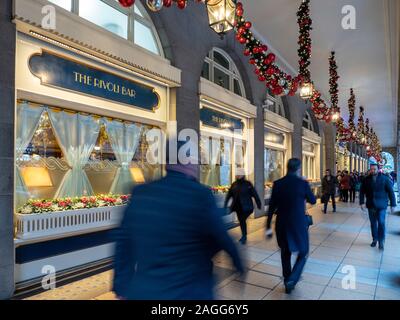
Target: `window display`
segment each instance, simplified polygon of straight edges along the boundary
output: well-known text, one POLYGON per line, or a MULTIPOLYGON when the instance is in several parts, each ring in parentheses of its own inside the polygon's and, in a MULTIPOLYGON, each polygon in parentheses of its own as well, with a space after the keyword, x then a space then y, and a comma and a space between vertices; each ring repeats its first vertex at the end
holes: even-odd
POLYGON ((148 164, 146 158, 149 147, 146 137, 146 132, 154 127, 136 123, 128 123, 121 120, 105 118, 97 115, 82 113, 25 102, 19 102, 17 108, 16 163, 16 208, 22 207, 29 199, 58 199, 72 197, 92 196, 100 194, 116 194, 124 195, 129 194, 133 185, 156 179, 162 176, 162 168, 160 164, 152 165, 148 164))
POLYGON ((273 182, 283 177, 284 173, 284 151, 273 150, 265 147, 264 152, 264 173, 265 185, 272 186, 273 182))

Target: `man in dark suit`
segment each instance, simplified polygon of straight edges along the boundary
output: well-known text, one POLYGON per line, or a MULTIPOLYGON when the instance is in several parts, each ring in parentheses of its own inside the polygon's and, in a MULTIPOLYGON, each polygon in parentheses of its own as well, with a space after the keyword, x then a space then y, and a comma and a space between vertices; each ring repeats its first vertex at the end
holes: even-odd
POLYGON ((311 190, 309 183, 300 177, 301 171, 301 161, 298 159, 290 159, 287 166, 288 174, 283 178, 274 182, 269 206, 267 224, 267 236, 272 237, 271 224, 273 214, 277 215, 275 228, 278 244, 281 250, 281 255, 283 274, 286 293, 290 293, 298 282, 306 262, 309 250, 309 238, 308 233, 309 223, 306 214, 306 209, 305 205, 306 201, 312 204, 316 204, 316 199, 311 190), (291 262, 291 257, 293 252, 298 252, 296 263, 292 269, 291 262))
POLYGON ((237 179, 230 188, 226 197, 224 207, 226 207, 230 199, 232 199, 232 202, 230 206, 230 212, 236 212, 240 225, 242 236, 240 240, 239 240, 242 244, 246 244, 247 238, 247 226, 246 221, 249 216, 253 213, 254 209, 253 199, 255 200, 257 205, 258 209, 261 209, 261 202, 259 197, 254 187, 250 181, 246 180, 243 172, 239 171, 237 175, 237 179))
POLYGON ((366 206, 368 209, 369 217, 371 225, 371 232, 373 240, 370 247, 376 247, 378 241, 379 243, 379 249, 384 251, 385 231, 385 224, 386 212, 388 205, 388 201, 390 200, 391 211, 396 205, 396 200, 392 185, 389 179, 383 174, 378 172, 378 164, 371 164, 370 169, 370 173, 362 182, 360 193, 360 205, 363 211, 364 209, 364 199, 366 196, 366 206))
POLYGON ((217 252, 224 250, 230 255, 237 270, 242 274, 244 269, 235 244, 228 234, 222 219, 222 213, 217 208, 213 194, 207 187, 201 185, 197 180, 197 169, 195 165, 169 164, 167 168, 167 175, 160 180, 134 188, 129 206, 126 211, 117 235, 114 268, 113 290, 120 298, 139 300, 205 300, 214 299, 213 291, 214 283, 212 258, 217 252))

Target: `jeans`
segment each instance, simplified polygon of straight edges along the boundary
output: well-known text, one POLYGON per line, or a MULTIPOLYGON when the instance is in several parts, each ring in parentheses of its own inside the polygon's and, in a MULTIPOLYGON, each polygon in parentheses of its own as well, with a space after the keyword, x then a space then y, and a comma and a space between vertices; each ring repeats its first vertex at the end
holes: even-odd
POLYGON ((332 199, 332 203, 333 211, 336 211, 336 207, 335 196, 334 194, 329 194, 331 195, 326 195, 327 198, 325 203, 324 204, 324 213, 328 212, 327 211, 327 207, 330 199, 332 199))
POLYGON ((307 260, 308 254, 308 252, 299 252, 295 264, 292 269, 291 262, 291 258, 292 252, 287 248, 281 248, 281 258, 284 281, 286 282, 291 281, 293 281, 296 285, 299 280, 303 271, 305 265, 307 260))
POLYGON ((371 224, 371 232, 373 240, 373 241, 377 241, 382 244, 384 243, 385 237, 385 227, 386 209, 378 209, 370 208, 369 210, 368 208, 370 222, 371 224))

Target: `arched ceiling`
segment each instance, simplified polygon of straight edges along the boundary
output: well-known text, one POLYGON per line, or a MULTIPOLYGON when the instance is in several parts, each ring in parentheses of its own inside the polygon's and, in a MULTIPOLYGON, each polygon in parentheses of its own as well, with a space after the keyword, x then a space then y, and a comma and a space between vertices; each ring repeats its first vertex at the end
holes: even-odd
MULTIPOLYGON (((381 141, 383 146, 395 146, 397 142, 398 86, 399 64, 399 19, 400 1, 396 0, 311 0, 311 11, 314 28, 312 32, 313 48, 311 69, 313 81, 327 100, 329 96, 329 72, 328 59, 331 50, 335 50, 341 78, 339 82, 340 97, 339 101, 344 119, 348 119, 347 104, 350 88, 354 88, 357 99, 356 121, 358 116, 358 106, 363 105, 366 110, 366 116, 369 117, 381 141), (356 30, 343 30, 342 25, 342 8, 346 5, 352 5, 356 10, 356 30)), ((277 53, 282 67, 290 72, 296 72, 298 59, 297 54, 298 29, 296 13, 302 0, 241 0, 244 6, 246 19, 253 21, 253 31, 277 53)))

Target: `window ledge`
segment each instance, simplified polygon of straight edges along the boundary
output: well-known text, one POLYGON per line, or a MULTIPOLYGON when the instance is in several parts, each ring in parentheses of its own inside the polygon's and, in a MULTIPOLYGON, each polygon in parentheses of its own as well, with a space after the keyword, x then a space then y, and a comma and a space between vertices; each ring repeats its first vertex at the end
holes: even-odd
POLYGON ((200 98, 204 100, 210 99, 211 100, 218 103, 221 103, 231 110, 236 111, 247 116, 251 118, 257 118, 257 107, 251 104, 250 101, 220 86, 206 79, 201 77, 199 84, 199 88, 200 98))

